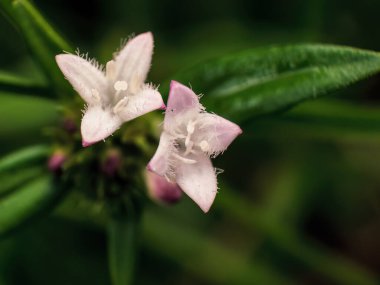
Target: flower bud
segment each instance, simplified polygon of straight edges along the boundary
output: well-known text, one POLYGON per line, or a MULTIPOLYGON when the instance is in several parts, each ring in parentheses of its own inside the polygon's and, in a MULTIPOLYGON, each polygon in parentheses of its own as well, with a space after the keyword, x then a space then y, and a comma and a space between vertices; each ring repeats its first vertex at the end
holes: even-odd
POLYGON ((176 183, 169 182, 165 178, 158 175, 150 171, 146 171, 146 181, 148 190, 148 194, 154 201, 165 204, 173 204, 179 201, 182 195, 182 191, 176 183))
POLYGON ((76 124, 74 120, 70 118, 65 118, 62 123, 62 126, 65 131, 70 134, 74 134, 78 129, 76 124))
POLYGON ((48 161, 48 168, 51 172, 56 173, 58 173, 63 170, 62 169, 63 165, 67 158, 66 154, 61 150, 56 150, 50 157, 48 161))
POLYGON ((101 167, 101 171, 110 177, 114 177, 121 165, 122 161, 121 155, 118 149, 111 149, 109 150, 108 150, 103 161, 102 162, 101 167))

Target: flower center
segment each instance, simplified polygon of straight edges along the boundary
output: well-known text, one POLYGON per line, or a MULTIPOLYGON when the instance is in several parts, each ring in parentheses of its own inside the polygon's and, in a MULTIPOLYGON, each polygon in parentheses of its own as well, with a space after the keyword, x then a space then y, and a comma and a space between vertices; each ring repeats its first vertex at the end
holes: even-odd
POLYGON ((125 81, 116 81, 114 84, 114 88, 117 92, 126 91, 128 88, 128 83, 125 81))
POLYGON ((193 164, 197 162, 193 159, 185 158, 192 154, 198 154, 200 151, 206 153, 209 151, 210 147, 209 143, 205 140, 197 141, 196 137, 197 131, 201 127, 201 123, 195 120, 190 120, 186 125, 171 131, 171 135, 175 138, 176 147, 179 153, 173 153, 173 156, 178 159, 187 164, 193 164))

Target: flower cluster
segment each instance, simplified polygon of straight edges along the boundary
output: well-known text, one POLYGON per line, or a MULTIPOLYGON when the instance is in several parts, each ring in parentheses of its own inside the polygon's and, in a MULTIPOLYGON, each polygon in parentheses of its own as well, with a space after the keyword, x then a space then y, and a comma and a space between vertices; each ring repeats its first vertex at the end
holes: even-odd
MULTIPOLYGON (((242 132, 239 126, 219 116, 206 112, 204 107, 199 103, 199 97, 189 88, 172 80, 159 145, 155 154, 147 166, 148 170, 156 174, 147 174, 148 187, 152 196, 171 202, 179 199, 181 193, 179 188, 198 204, 205 213, 209 210, 215 198, 217 191, 217 185, 216 172, 209 157, 214 157, 223 152, 236 137, 242 132)), ((153 49, 153 36, 149 32, 137 36, 129 41, 106 65, 105 71, 94 61, 89 61, 79 55, 67 54, 61 54, 56 56, 57 63, 66 78, 86 103, 81 125, 82 143, 84 147, 105 139, 116 131, 125 122, 157 109, 165 109, 165 105, 159 92, 153 85, 144 83, 150 68, 153 49)))

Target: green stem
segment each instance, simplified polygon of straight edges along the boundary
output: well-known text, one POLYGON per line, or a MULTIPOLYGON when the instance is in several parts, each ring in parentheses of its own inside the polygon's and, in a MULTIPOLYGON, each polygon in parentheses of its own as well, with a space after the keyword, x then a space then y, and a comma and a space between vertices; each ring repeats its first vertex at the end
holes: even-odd
POLYGON ((139 217, 135 211, 133 205, 130 203, 129 207, 122 211, 118 211, 118 213, 113 213, 110 218, 107 225, 108 233, 108 254, 110 271, 112 283, 114 285, 128 285, 133 284, 133 280, 135 268, 135 262, 137 247, 137 241, 139 217))

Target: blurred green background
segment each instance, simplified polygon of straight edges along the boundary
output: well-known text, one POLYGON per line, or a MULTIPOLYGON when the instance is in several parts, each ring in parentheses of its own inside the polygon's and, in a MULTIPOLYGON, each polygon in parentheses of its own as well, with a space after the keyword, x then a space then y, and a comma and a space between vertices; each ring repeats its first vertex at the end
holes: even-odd
MULTIPOLYGON (((264 117, 242 126, 244 134, 235 141, 224 155, 215 160, 214 165, 225 170, 220 176, 220 190, 211 212, 205 215, 186 196, 178 205, 166 208, 151 205, 144 217, 135 284, 344 284, 380 284, 380 142, 379 105, 380 77, 376 76, 334 94, 334 99, 320 99, 302 104, 285 113, 264 117), (368 120, 368 113, 378 120, 368 120)), ((164 82, 180 70, 203 60, 238 51, 271 44, 314 42, 340 44, 380 51, 380 32, 377 21, 380 1, 374 0, 272 0, 196 1, 150 0, 133 1, 111 0, 107 1, 40 0, 33 2, 45 16, 74 46, 105 63, 124 37, 151 30, 155 38, 155 52, 149 80, 157 84, 164 82)), ((107 261, 106 237, 100 226, 101 221, 87 209, 88 219, 72 213, 73 218, 68 220, 61 217, 57 211, 0 242, 0 285, 31 284, 110 284, 107 261)), ((21 146, 48 140, 44 134, 57 115, 57 109, 45 101, 3 92, 0 96, 0 154, 21 146)), ((5 17, 0 17, 0 69, 17 73, 39 81, 42 77, 21 37, 5 17)))

